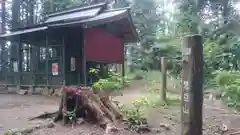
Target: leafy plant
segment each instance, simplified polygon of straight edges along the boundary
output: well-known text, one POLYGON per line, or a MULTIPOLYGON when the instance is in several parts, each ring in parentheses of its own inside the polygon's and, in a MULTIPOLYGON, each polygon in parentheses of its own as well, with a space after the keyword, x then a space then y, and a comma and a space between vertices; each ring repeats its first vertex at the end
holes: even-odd
POLYGON ((137 126, 143 125, 147 125, 147 120, 145 116, 145 112, 142 106, 141 107, 142 102, 137 101, 132 104, 130 105, 121 105, 120 108, 125 117, 126 121, 128 125, 131 130, 136 130, 137 126))
POLYGON ((129 84, 129 81, 127 77, 125 77, 123 78, 120 74, 112 72, 110 72, 109 75, 109 77, 104 79, 101 79, 95 83, 94 83, 92 87, 95 89, 99 90, 110 91, 119 90, 123 88, 129 84))
POLYGON ((99 71, 99 69, 94 68, 90 68, 89 73, 98 73, 99 71))
MULTIPOLYGON (((137 126, 145 125, 149 124, 147 123, 146 114, 147 114, 149 109, 152 108, 158 107, 163 105, 162 102, 161 97, 159 93, 153 93, 146 95, 138 98, 133 101, 132 104, 128 105, 120 105, 120 108, 125 117, 126 121, 129 126, 130 129, 135 130, 137 126)), ((175 105, 180 103, 180 99, 179 95, 168 94, 168 105, 175 105)), ((163 106, 166 107, 168 106, 163 106)))
POLYGON ((222 93, 222 98, 228 105, 232 107, 236 107, 239 108, 240 106, 240 72, 219 71, 215 79, 218 86, 219 86, 222 93))
POLYGON ((214 73, 218 75, 216 77, 215 79, 218 86, 221 87, 227 86, 233 84, 239 77, 240 79, 240 73, 238 72, 222 71, 217 71, 214 73))

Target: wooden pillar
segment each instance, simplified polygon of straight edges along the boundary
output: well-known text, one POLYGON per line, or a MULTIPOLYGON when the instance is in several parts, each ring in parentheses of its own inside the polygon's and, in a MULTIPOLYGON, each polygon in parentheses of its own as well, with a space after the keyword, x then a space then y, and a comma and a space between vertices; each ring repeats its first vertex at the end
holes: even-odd
POLYGON ((122 70, 123 84, 125 81, 125 63, 124 61, 121 65, 122 65, 121 69, 122 67, 122 70))
POLYGON ((125 82, 125 51, 126 49, 124 47, 124 43, 122 43, 123 45, 123 53, 122 51, 123 55, 123 57, 122 68, 121 66, 122 70, 122 74, 123 80, 123 85, 125 82))
POLYGON ((61 64, 62 68, 62 74, 63 80, 62 85, 65 86, 66 84, 66 51, 65 38, 66 37, 62 36, 62 66, 61 64))
POLYGON ((22 73, 22 57, 23 59, 22 54, 22 47, 21 38, 19 35, 18 45, 17 43, 16 49, 17 47, 17 51, 18 61, 17 59, 18 65, 17 80, 17 93, 20 92, 21 79, 22 73))
POLYGON ((182 90, 182 107, 181 111, 182 113, 181 117, 182 121, 182 135, 202 135, 202 115, 203 93, 203 54, 202 37, 199 35, 192 35, 184 37, 183 42, 182 54, 183 58, 183 69, 182 90))
POLYGON ((34 93, 35 91, 35 86, 37 85, 37 81, 36 77, 37 79, 38 69, 38 60, 39 62, 38 58, 39 59, 38 55, 39 51, 38 53, 39 48, 40 47, 31 45, 30 49, 31 49, 30 53, 31 53, 30 57, 31 56, 30 60, 31 58, 31 69, 33 82, 31 90, 32 88, 32 91, 30 92, 34 93))
POLYGON ((82 69, 83 83, 84 86, 87 86, 87 68, 86 65, 87 67, 86 63, 87 65, 85 50, 85 38, 83 35, 83 39, 82 52, 82 69))
POLYGON ((49 84, 49 59, 48 61, 49 57, 49 39, 47 34, 46 36, 46 47, 45 45, 46 49, 46 53, 45 51, 46 55, 45 53, 46 58, 45 69, 46 86, 47 91, 48 90, 49 84))
POLYGON ((166 71, 167 65, 167 59, 165 57, 161 57, 161 72, 162 78, 161 93, 161 97, 162 101, 166 102, 166 96, 167 82, 167 69, 166 71))

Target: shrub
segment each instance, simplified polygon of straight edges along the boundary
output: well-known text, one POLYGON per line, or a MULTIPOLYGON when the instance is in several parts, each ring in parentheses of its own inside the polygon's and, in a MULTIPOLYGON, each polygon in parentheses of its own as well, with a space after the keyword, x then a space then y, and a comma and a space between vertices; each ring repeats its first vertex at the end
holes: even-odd
MULTIPOLYGON (((125 117, 127 123, 130 129, 135 130, 136 130, 137 127, 148 124, 147 122, 146 115, 151 108, 153 108, 158 107, 163 105, 162 102, 161 97, 158 92, 157 93, 151 94, 144 96, 142 96, 133 101, 132 104, 128 105, 120 105, 120 108, 125 117)), ((180 97, 177 95, 168 94, 168 105, 175 105, 175 104, 180 102, 180 97)))
POLYGON ((147 120, 145 116, 145 111, 142 105, 146 103, 144 100, 144 102, 140 101, 137 101, 137 100, 132 103, 134 104, 128 105, 121 105, 120 108, 125 117, 125 119, 130 129, 136 131, 137 127, 137 126, 146 125, 147 125, 147 120))
POLYGON ((94 83, 92 87, 95 89, 100 90, 112 91, 121 89, 128 85, 129 85, 129 81, 127 77, 125 77, 123 78, 120 74, 114 73, 109 73, 109 77, 104 79, 101 79, 95 83, 94 83))
POLYGON ((235 80, 238 80, 236 79, 240 78, 240 73, 238 72, 222 71, 215 71, 217 72, 213 73, 217 75, 215 79, 216 80, 216 84, 220 87, 222 87, 233 84, 235 80))
POLYGON ((216 84, 219 86, 222 93, 222 98, 228 105, 232 107, 236 107, 239 108, 240 106, 240 73, 238 72, 219 71, 218 71, 215 79, 216 80, 216 84))

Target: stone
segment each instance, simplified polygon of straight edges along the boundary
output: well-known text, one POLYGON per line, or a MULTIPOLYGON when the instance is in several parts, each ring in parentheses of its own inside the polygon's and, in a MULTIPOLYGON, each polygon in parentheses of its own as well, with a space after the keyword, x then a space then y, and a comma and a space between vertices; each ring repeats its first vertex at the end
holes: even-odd
POLYGON ((55 127, 54 123, 50 122, 52 123, 47 124, 47 128, 54 128, 55 127))
POLYGON ((161 133, 162 132, 161 129, 157 128, 153 128, 150 130, 154 133, 161 133))
POLYGON ((119 130, 116 128, 114 124, 107 124, 107 127, 106 127, 104 135, 115 135, 119 130))
POLYGON ((160 127, 165 129, 166 130, 170 130, 170 126, 169 125, 164 123, 160 123, 160 127))
POLYGON ((34 86, 30 86, 28 90, 29 94, 34 94, 35 93, 35 89, 34 86))
POLYGON ((23 129, 21 132, 25 134, 29 134, 33 132, 33 128, 25 128, 27 129, 23 129))
POLYGON ((54 94, 53 92, 53 96, 60 97, 62 96, 62 90, 60 89, 55 89, 54 94))
POLYGON ((137 125, 136 131, 139 133, 146 133, 151 132, 151 129, 147 126, 149 125, 139 125, 138 127, 137 125))
POLYGON ((38 87, 35 88, 35 93, 39 93, 38 94, 42 93, 42 88, 38 87))
POLYGON ((82 125, 80 124, 84 124, 84 120, 82 118, 78 118, 77 120, 77 124, 82 125))
POLYGON ((28 93, 28 91, 26 90, 20 90, 18 93, 18 94, 23 95, 27 95, 28 93))
POLYGON ((7 89, 9 93, 16 93, 17 92, 16 89, 17 91, 16 87, 8 87, 7 89))

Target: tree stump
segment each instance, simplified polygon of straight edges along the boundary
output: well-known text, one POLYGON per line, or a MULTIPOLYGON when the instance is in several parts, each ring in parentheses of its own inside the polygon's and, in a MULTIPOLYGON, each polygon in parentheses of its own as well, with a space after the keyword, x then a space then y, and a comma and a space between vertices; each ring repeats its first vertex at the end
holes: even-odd
MULTIPOLYGON (((101 96, 94 92, 91 88, 87 87, 75 86, 65 86, 61 89, 63 93, 59 107, 58 113, 54 121, 56 122, 62 119, 63 125, 69 124, 69 120, 72 120, 72 124, 76 124, 76 119, 81 118, 85 120, 85 121, 100 125, 102 127, 106 129, 104 130, 109 130, 108 124, 109 125, 115 125, 117 121, 122 119, 122 115, 119 109, 115 106, 114 107, 114 103, 109 100, 110 99, 105 96, 101 95, 101 96)), ((110 126, 113 127, 115 126, 110 126)))

